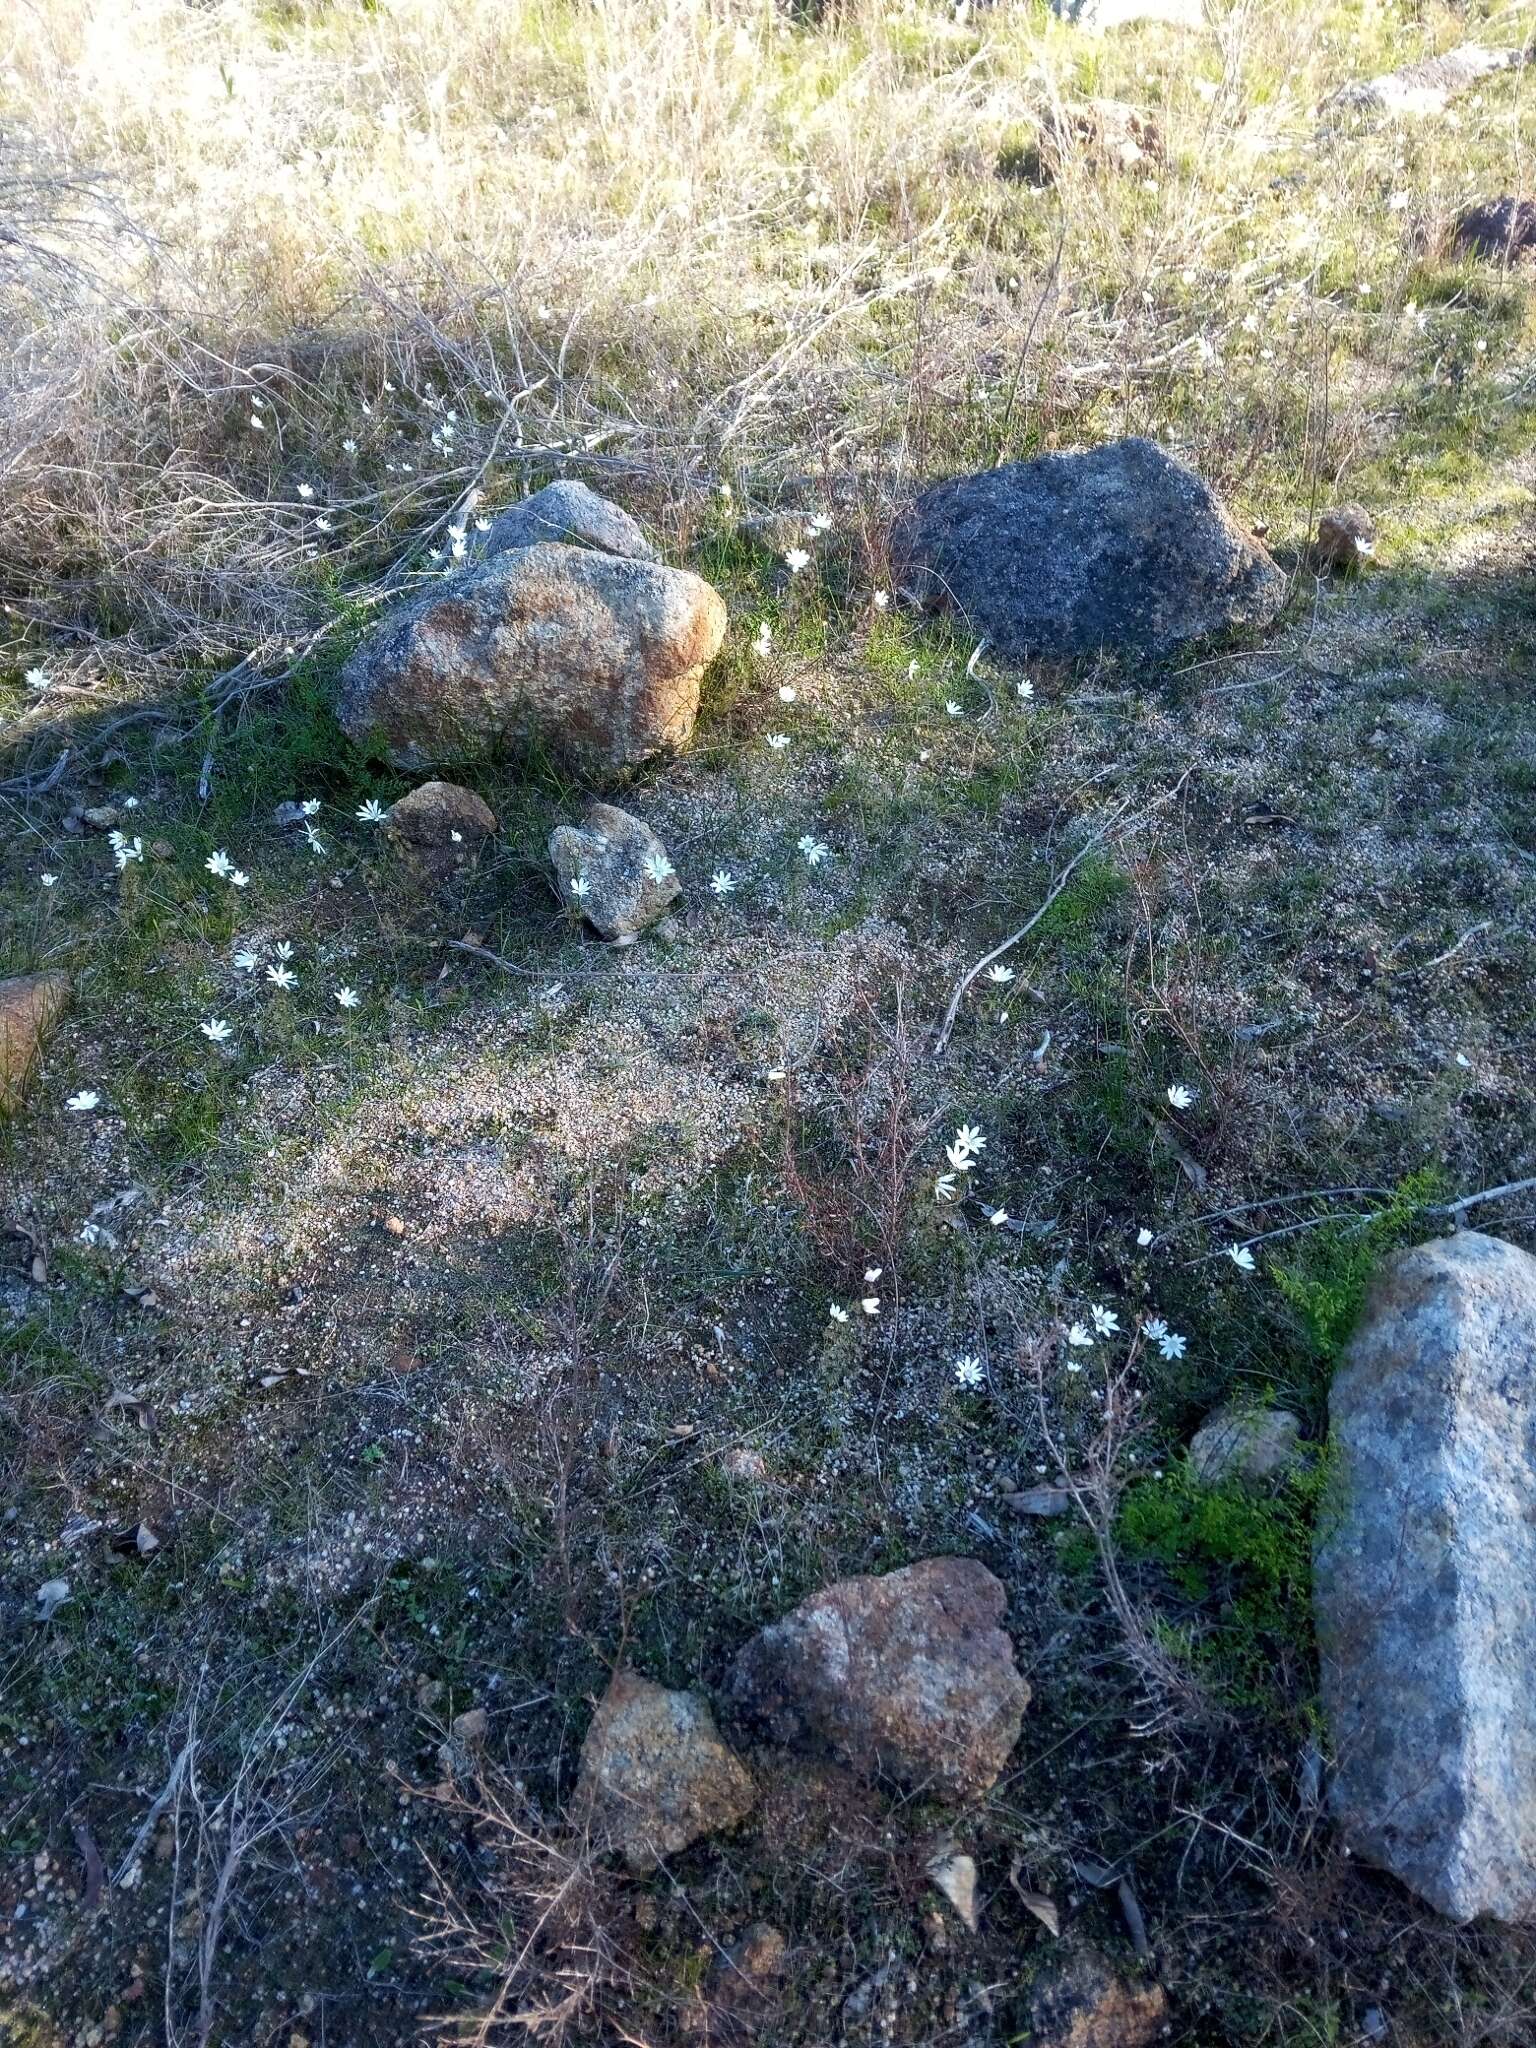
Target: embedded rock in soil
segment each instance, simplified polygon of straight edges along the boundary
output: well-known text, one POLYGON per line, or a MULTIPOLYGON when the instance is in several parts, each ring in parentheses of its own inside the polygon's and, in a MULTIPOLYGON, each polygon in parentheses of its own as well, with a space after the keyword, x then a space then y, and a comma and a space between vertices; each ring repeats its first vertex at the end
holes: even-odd
POLYGON ((1162 2037, 1168 2018, 1168 2000, 1161 1986, 1151 1981, 1136 1982, 1119 1975, 1104 1958, 1088 1950, 1053 1969, 1032 1988, 1024 2032, 1010 2036, 1036 2048, 1145 2048, 1162 2037))
POLYGON ((1371 515, 1362 507, 1351 504, 1330 509, 1319 516, 1311 552, 1314 565, 1320 569, 1347 572, 1361 568, 1373 556, 1376 531, 1371 515))
POLYGON ((1162 162, 1165 150, 1158 126, 1139 108, 1114 98, 1093 97, 1061 107, 1047 107, 1041 115, 1038 166, 1042 180, 1055 179, 1065 165, 1079 159, 1087 165, 1126 172, 1149 172, 1162 162))
POLYGON ((620 557, 654 564, 658 559, 655 549, 630 514, 577 480, 557 480, 493 517, 488 531, 477 540, 476 554, 483 561, 544 540, 583 545, 620 557))
POLYGON ((1280 1478, 1297 1464, 1301 1423, 1295 1415, 1286 1410, 1225 1407, 1211 1413, 1196 1433, 1189 1447, 1189 1460, 1197 1478, 1208 1487, 1235 1481, 1262 1488, 1280 1478))
POLYGON ((983 1791, 996 1782, 1017 1740, 1030 1689, 1016 1669, 1012 1641, 1001 1626, 1007 1604, 1002 1584, 975 1559, 940 1557, 880 1576, 855 1577, 828 1585, 748 1643, 735 1660, 729 1696, 742 1715, 777 1743, 831 1756, 866 1775, 884 1773, 915 1789, 931 1788, 962 1796, 983 1791))
POLYGON ((435 879, 444 879, 473 856, 498 827, 495 815, 477 794, 456 784, 435 780, 424 783, 395 802, 388 812, 386 830, 391 840, 406 857, 435 879))
POLYGON ((708 582, 688 572, 549 541, 507 552, 408 599, 354 652, 342 672, 336 716, 353 740, 381 745, 395 765, 411 769, 484 759, 507 747, 538 744, 591 769, 619 768, 686 742, 696 720, 701 676, 725 639, 726 607, 708 582))
POLYGON ((1314 1579, 1323 1701, 1335 1757, 1331 1806, 1353 1853, 1387 1869, 1449 1919, 1536 1923, 1536 1271, 1536 1259, 1507 1242, 1467 1231, 1397 1255, 1383 1272, 1329 1395, 1337 1487, 1320 1520, 1314 1579))
POLYGON ((755 1804, 755 1789, 748 1771, 719 1735, 708 1705, 694 1693, 668 1690, 628 1670, 618 1671, 597 1708, 582 1747, 574 1813, 601 1845, 622 1855, 633 1873, 644 1874, 706 1835, 739 1824, 755 1804))
POLYGON ((617 807, 601 803, 590 808, 581 826, 560 825, 549 835, 548 850, 560 896, 568 908, 584 917, 606 938, 626 943, 661 917, 681 893, 681 886, 660 839, 644 821, 617 807))
POLYGON ((1260 544, 1240 530, 1201 477, 1146 439, 1130 438, 1082 454, 1051 455, 940 483, 920 495, 893 532, 892 549, 904 592, 931 609, 950 608, 1003 655, 1081 656, 1108 649, 1159 656, 1214 633, 1271 622, 1285 599, 1285 579, 1260 544))
POLYGON ((1469 43, 1447 53, 1419 60, 1391 72, 1345 86, 1333 98, 1334 105, 1363 110, 1378 110, 1401 115, 1430 116, 1442 113, 1451 100, 1489 76, 1519 62, 1521 53, 1514 49, 1492 49, 1469 43))
POLYGON ((1536 200, 1506 195, 1471 206, 1460 216, 1455 233, 1455 245, 1460 250, 1506 262, 1536 257, 1536 200))
POLYGON ((0 979, 0 1112, 13 1113, 20 1105, 24 1087, 49 1033, 71 999, 70 976, 57 970, 0 979))

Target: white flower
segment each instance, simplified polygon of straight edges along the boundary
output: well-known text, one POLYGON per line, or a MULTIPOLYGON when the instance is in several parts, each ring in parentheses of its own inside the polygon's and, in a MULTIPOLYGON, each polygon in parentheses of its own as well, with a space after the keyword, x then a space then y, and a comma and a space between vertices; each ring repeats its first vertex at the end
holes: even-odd
POLYGON ((830 858, 830 848, 809 834, 801 836, 797 844, 808 865, 813 868, 830 858))
POLYGON ((1195 1092, 1181 1082, 1169 1086, 1166 1091, 1166 1098, 1171 1107, 1180 1112, 1192 1107, 1196 1098, 1195 1092))
POLYGON ((130 842, 122 834, 114 835, 116 842, 113 848, 115 862, 119 871, 124 871, 129 864, 136 861, 142 863, 144 859, 143 839, 136 837, 130 842))
POLYGON ((349 454, 356 454, 358 445, 355 439, 348 438, 343 441, 342 445, 343 451, 349 454))
POLYGON ((55 872, 43 872, 40 877, 41 886, 50 889, 57 884, 59 877, 55 872))
POLYGON ((670 861, 664 853, 656 852, 647 855, 644 864, 644 871, 652 883, 659 886, 674 876, 675 870, 670 861))
POLYGON ((85 1113, 95 1110, 99 1106, 100 1098, 98 1092, 91 1090, 82 1090, 69 1097, 66 1102, 66 1108, 72 1112, 85 1113))
POLYGON ((1070 1346, 1077 1348, 1092 1346, 1093 1338, 1085 1326, 1080 1322, 1074 1322, 1067 1331, 1067 1341, 1070 1346))
POLYGON ((237 970, 244 973, 253 972, 260 964, 260 956, 254 951, 246 947, 235 953, 233 963, 237 970))
POLYGON ((709 885, 713 893, 722 898, 733 892, 736 887, 735 878, 727 871, 722 869, 716 871, 712 876, 709 885))
POLYGON ((1004 1227, 1009 1221, 1008 1212, 1003 1208, 999 1208, 989 1213, 989 1222, 994 1227, 1004 1227))
POLYGON ((954 1173, 946 1172, 937 1177, 934 1186, 935 1198, 944 1201, 953 1201, 956 1197, 956 1181, 954 1173))
POLYGON ((963 1124, 957 1129, 954 1144, 969 1155, 978 1154, 985 1149, 987 1141, 979 1128, 963 1124))
POLYGON ((1173 1361, 1184 1357, 1187 1347, 1187 1340, 1183 1335, 1169 1331, 1156 1340, 1160 1352, 1165 1360, 1173 1361))
POLYGON ((44 668, 38 666, 28 669, 25 673, 25 681, 28 688, 36 692, 45 693, 50 687, 50 677, 44 668))
POLYGON ((811 558, 808 552, 802 549, 792 548, 785 552, 784 560, 792 575, 797 574, 809 564, 811 558))
POLYGON ((590 887, 589 881, 584 875, 577 873, 569 878, 567 884, 568 893, 579 902, 588 895, 590 887))
POLYGON ((878 1297, 871 1297, 862 1298, 860 1305, 865 1315, 869 1317, 874 1317, 878 1315, 880 1310, 880 1301, 878 1297))
POLYGON ((249 884, 249 875, 243 870, 236 868, 231 872, 229 879, 233 887, 244 890, 249 884))
POLYGON ((1034 682, 1027 680, 1020 680, 1016 685, 1016 695, 1020 701, 1027 702, 1033 699, 1035 692, 1034 682))
POLYGON ((983 1371, 979 1358, 967 1353, 954 1361, 954 1372, 956 1380, 963 1386, 970 1388, 980 1387, 983 1380, 983 1371))
POLYGON ((305 822, 305 838, 310 849, 318 856, 323 856, 326 850, 324 843, 315 829, 312 823, 305 822))
POLYGON ((266 978, 279 990, 290 990, 296 986, 296 975, 285 965, 269 965, 266 971, 266 978))
POLYGON ((946 700, 944 708, 949 717, 956 718, 962 716, 962 706, 954 700, 946 700))
POLYGON ((386 816, 385 809, 376 798, 369 798, 354 812, 357 821, 371 824, 383 822, 386 816))
POLYGON ((353 1010, 359 1007, 361 999, 357 991, 351 987, 343 985, 336 988, 335 992, 335 998, 339 1006, 345 1010, 353 1010))
POLYGON ((877 1282, 882 1276, 883 1268, 876 1266, 865 1269, 864 1280, 866 1285, 871 1285, 877 1282))
POLYGON ((253 412, 250 416, 248 424, 252 430, 265 432, 265 422, 259 415, 253 412))
POLYGON ((1160 1316, 1143 1320, 1142 1328, 1145 1335, 1153 1342, 1158 1342, 1168 1334, 1168 1325, 1160 1316))
POLYGON ((123 799, 123 808, 127 810, 131 810, 140 806, 140 800, 136 795, 131 795, 123 799))
POLYGON ((1138 1230, 1136 1240, 1138 1247, 1143 1248, 1150 1247, 1154 1241, 1154 1232, 1149 1228, 1144 1226, 1138 1230))
POLYGON ((759 622, 752 645, 753 652, 760 657, 766 656, 770 649, 772 640, 772 629, 767 619, 759 622))
POLYGON ((199 1027, 201 1033, 213 1043, 218 1044, 225 1042, 231 1035, 231 1026, 226 1020, 219 1018, 210 1018, 202 1022, 199 1027))
POLYGON ((297 495, 302 499, 307 501, 312 499, 314 495, 313 487, 307 484, 299 484, 297 488, 297 495))
POLYGON ((766 735, 766 745, 771 749, 777 752, 781 752, 789 747, 791 743, 790 737, 785 733, 776 732, 766 735))
POLYGON ((332 522, 323 515, 317 515, 313 523, 316 529, 328 534, 334 530, 332 522))
POLYGON ((294 948, 291 942, 285 940, 277 943, 273 949, 274 955, 278 960, 286 962, 294 959, 294 948))
POLYGON ((489 517, 481 516, 475 519, 474 525, 477 532, 489 532, 492 523, 489 517))
POLYGON ((951 1143, 946 1149, 946 1157, 954 1171, 961 1173, 970 1173, 974 1164, 974 1160, 971 1153, 957 1143, 951 1143))
POLYGON ((791 685, 780 685, 778 692, 779 700, 787 704, 797 701, 797 689, 791 685))
POLYGON ((883 589, 874 591, 872 601, 876 609, 882 611, 887 609, 889 602, 889 593, 883 589))
POLYGON ((808 523, 809 529, 813 534, 818 534, 829 530, 832 523, 830 516, 824 513, 818 513, 811 518, 808 523))
POLYGON ((1069 1361, 1066 1368, 1069 1374, 1077 1375, 1081 1373, 1082 1367, 1080 1363, 1075 1361, 1069 1361))
POLYGON ((311 818, 317 815, 322 807, 319 799, 309 799, 303 801, 299 807, 302 814, 305 818, 311 818))
POLYGON ((839 1323, 846 1324, 850 1319, 849 1311, 834 1303, 829 1306, 829 1313, 832 1320, 839 1323))
POLYGON ((916 679, 919 669, 919 662, 914 658, 909 664, 907 670, 907 679, 910 681, 916 679))
POLYGON ((1098 1304, 1092 1304, 1089 1309, 1095 1332, 1102 1337, 1116 1333, 1119 1328, 1118 1315, 1098 1304))
POLYGON ((1015 977, 1015 971, 1000 964, 995 964, 988 969, 987 980, 999 985, 1005 985, 1011 982, 1015 977))
POLYGON ((1234 1244, 1228 1247, 1226 1254, 1238 1269, 1249 1274, 1255 1270, 1255 1261, 1252 1253, 1247 1247, 1234 1244))

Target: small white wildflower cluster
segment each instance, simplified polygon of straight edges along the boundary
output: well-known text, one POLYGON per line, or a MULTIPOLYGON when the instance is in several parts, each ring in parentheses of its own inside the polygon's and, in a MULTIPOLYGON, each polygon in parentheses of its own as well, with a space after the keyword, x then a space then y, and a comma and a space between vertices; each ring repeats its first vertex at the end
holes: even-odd
POLYGON ((131 864, 144 862, 145 855, 142 837, 130 838, 120 830, 113 830, 107 836, 118 872, 123 873, 131 864))
MULTIPOLYGON (((1121 1327, 1118 1314, 1102 1304, 1093 1303, 1089 1307, 1087 1324, 1081 1320, 1070 1322, 1065 1331, 1065 1339, 1069 1352, 1088 1350, 1098 1343, 1121 1335, 1121 1327)), ((1172 1361, 1184 1358, 1187 1348, 1187 1338, 1171 1330, 1165 1319, 1154 1316, 1142 1320, 1140 1327, 1142 1336, 1157 1348, 1165 1360, 1172 1361)), ((1066 1370, 1073 1375, 1081 1373, 1083 1365, 1075 1358, 1069 1357, 1066 1370)))
POLYGON ((250 876, 235 865, 226 851, 220 849, 214 851, 204 863, 206 870, 217 878, 227 880, 233 887, 243 889, 249 885, 250 876))
MULTIPOLYGON (((879 1316, 881 1308, 881 1298, 878 1293, 870 1292, 859 1298, 858 1307, 864 1316, 872 1319, 879 1316)), ((829 1317, 835 1324, 848 1324, 851 1320, 851 1311, 835 1302, 829 1305, 829 1317)), ((871 1266, 865 1269, 863 1277, 865 1287, 872 1290, 882 1277, 883 1267, 871 1266)))

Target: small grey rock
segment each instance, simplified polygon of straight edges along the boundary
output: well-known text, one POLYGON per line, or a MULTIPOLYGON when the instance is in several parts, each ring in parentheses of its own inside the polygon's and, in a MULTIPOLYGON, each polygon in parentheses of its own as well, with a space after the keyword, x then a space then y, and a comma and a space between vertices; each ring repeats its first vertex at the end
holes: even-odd
POLYGON ((1450 101, 1491 75, 1521 61, 1518 49, 1492 49, 1469 42, 1449 52, 1410 63, 1396 70, 1345 86, 1334 96, 1332 104, 1347 108, 1423 117, 1442 113, 1450 101))
POLYGON ((706 1835, 736 1825, 750 1813, 757 1797, 750 1773, 721 1737, 707 1703, 692 1692, 668 1690, 630 1671, 619 1670, 597 1708, 583 1743, 574 1810, 600 1845, 623 1856, 631 1871, 643 1875, 706 1835))
POLYGON ((1375 522, 1363 507, 1351 504, 1332 508, 1319 516, 1311 552, 1313 561, 1318 568, 1347 574, 1361 569, 1373 556, 1376 534, 1375 522))
POLYGON ((651 563, 659 559, 655 549, 630 514, 577 480, 557 480, 493 517, 488 531, 476 543, 475 554, 486 561, 509 550, 548 541, 578 544, 628 559, 651 563))
POLYGON ((1506 195, 1471 206, 1462 215, 1454 232, 1457 249, 1479 256, 1508 263, 1536 258, 1536 200, 1506 195))
POLYGON ((1286 1410, 1227 1406, 1212 1413, 1196 1433, 1189 1447, 1190 1464, 1202 1485, 1215 1486, 1234 1481, 1256 1486, 1269 1485, 1297 1465, 1301 1425, 1299 1418, 1286 1410))
POLYGON ((1333 1814, 1352 1852, 1386 1869, 1453 1922, 1485 1916, 1514 1925, 1536 1923, 1536 1355, 1536 1258, 1504 1241, 1466 1231, 1397 1255, 1381 1275, 1329 1396, 1337 1486, 1320 1519, 1314 1578, 1322 1700, 1335 1758, 1331 1794, 1333 1814))
POLYGON ((497 830, 497 821, 489 806, 474 792, 450 782, 435 780, 423 783, 390 806, 385 829, 390 841, 414 864, 435 879, 441 880, 469 861, 497 830))
POLYGON ((662 917, 681 892, 681 885, 660 839, 643 820, 615 806, 599 803, 590 808, 581 826, 561 825, 550 834, 548 849, 559 894, 566 907, 586 918, 606 939, 628 941, 662 917))
POLYGON ((1161 656, 1193 641, 1240 626, 1269 624, 1285 601, 1286 581, 1261 545, 1239 529, 1202 478, 1154 444, 1134 436, 1084 453, 1051 455, 940 483, 921 494, 893 531, 892 552, 900 586, 930 609, 952 609, 1003 655, 1083 656, 1105 649, 1161 656))

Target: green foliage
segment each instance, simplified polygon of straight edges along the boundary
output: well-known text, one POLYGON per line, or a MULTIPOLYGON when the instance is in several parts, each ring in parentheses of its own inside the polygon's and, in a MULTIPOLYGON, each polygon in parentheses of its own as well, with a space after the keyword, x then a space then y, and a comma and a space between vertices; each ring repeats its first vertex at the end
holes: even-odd
POLYGON ((1164 1570, 1178 1595, 1202 1609, 1202 1624, 1186 1633, 1179 1645, 1228 1705, 1272 1710, 1286 1703, 1277 1689, 1310 1655, 1312 1529, 1326 1482, 1326 1460, 1316 1457, 1299 1465, 1272 1493, 1234 1483, 1213 1487, 1202 1484, 1183 1460, 1161 1480, 1145 1479, 1128 1488, 1121 1505, 1116 1533, 1126 1559, 1156 1563, 1164 1570))
POLYGON ((1314 1355, 1324 1366, 1332 1366, 1346 1343, 1363 1307, 1367 1286, 1384 1256, 1419 1236, 1422 1210, 1443 1196, 1443 1184, 1436 1168, 1425 1168, 1403 1179, 1383 1207, 1362 1220, 1326 1225, 1306 1234, 1289 1264, 1276 1264, 1272 1269, 1277 1286, 1298 1317, 1314 1355))

